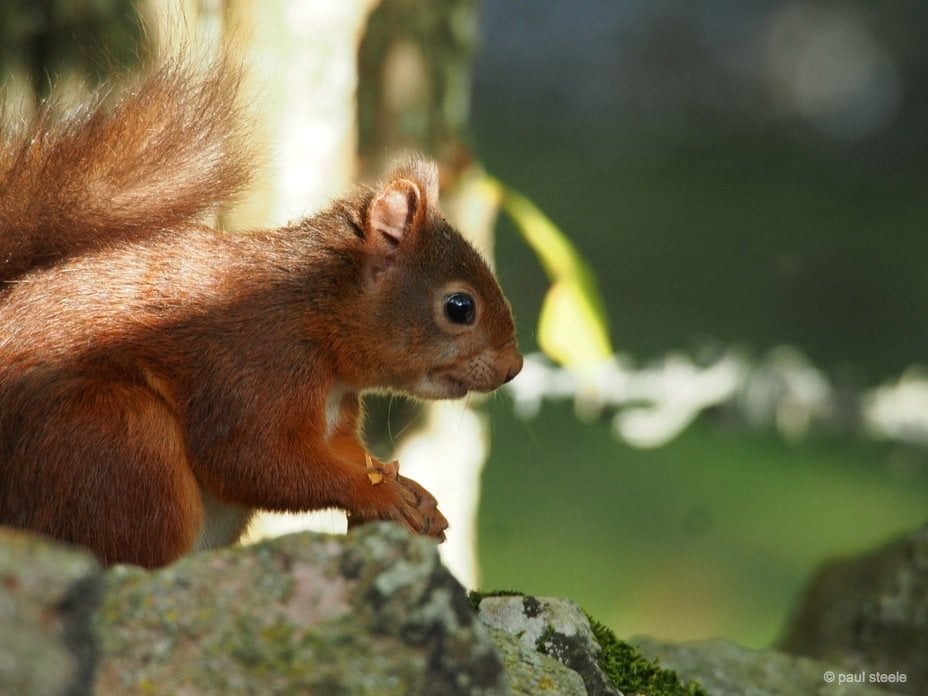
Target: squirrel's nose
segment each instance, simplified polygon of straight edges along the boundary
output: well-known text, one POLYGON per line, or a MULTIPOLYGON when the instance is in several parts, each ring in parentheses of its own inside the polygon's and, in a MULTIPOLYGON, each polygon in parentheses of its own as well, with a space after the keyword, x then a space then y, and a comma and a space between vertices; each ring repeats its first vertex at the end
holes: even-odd
POLYGON ((508 370, 504 382, 508 383, 518 375, 523 366, 523 359, 522 354, 516 353, 515 358, 508 370))

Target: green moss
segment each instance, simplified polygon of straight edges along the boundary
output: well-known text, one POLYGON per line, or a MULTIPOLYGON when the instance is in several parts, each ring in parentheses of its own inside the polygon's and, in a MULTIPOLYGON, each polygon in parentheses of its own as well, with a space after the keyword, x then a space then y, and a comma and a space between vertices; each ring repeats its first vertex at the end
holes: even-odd
MULTIPOLYGON (((695 682, 682 683, 674 671, 661 668, 656 660, 652 661, 641 655, 639 651, 629 644, 618 639, 613 631, 584 612, 590 624, 593 635, 601 649, 597 659, 598 666, 613 685, 627 696, 709 696, 708 692, 695 682)), ((536 647, 539 653, 547 654, 560 660, 565 656, 552 654, 562 648, 553 629, 549 629, 537 640, 536 647)), ((509 590, 487 591, 472 591, 468 592, 468 599, 475 612, 485 597, 511 596, 526 597, 525 593, 509 590)), ((531 606, 537 607, 537 600, 531 598, 532 602, 527 609, 531 611, 531 606)))
POLYGON ((674 671, 661 668, 657 662, 646 659, 632 646, 618 639, 611 629, 587 615, 594 635, 601 648, 598 660, 600 667, 609 679, 627 696, 642 694, 649 696, 709 696, 705 690, 693 681, 683 685, 674 671))

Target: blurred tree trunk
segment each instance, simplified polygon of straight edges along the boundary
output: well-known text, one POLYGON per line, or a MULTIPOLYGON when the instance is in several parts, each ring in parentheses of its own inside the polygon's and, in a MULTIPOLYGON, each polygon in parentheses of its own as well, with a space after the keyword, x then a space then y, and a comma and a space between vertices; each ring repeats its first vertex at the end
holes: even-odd
POLYGON ((370 179, 384 172, 389 159, 404 151, 423 152, 441 164, 445 213, 458 219, 453 220, 489 256, 495 209, 484 204, 487 197, 474 192, 471 185, 482 173, 475 161, 471 146, 470 111, 472 72, 477 43, 479 4, 478 0, 442 0, 421 4, 409 0, 383 0, 371 17, 359 54, 359 152, 362 173, 370 179), (482 213, 474 216, 468 211, 475 207, 482 213))
MULTIPOLYGON (((356 52, 369 13, 376 0, 185 0, 181 16, 164 20, 152 19, 150 23, 167 28, 167 49, 193 37, 197 43, 222 41, 240 51, 247 69, 245 89, 269 164, 257 176, 252 194, 224 215, 223 224, 235 228, 278 226, 310 213, 344 191, 355 177, 357 143, 356 94, 357 87, 356 52)), ((163 2, 149 0, 149 16, 163 11, 163 2)))
POLYGON ((369 12, 378 0, 227 0, 234 41, 240 31, 248 42, 246 61, 250 69, 250 88, 275 161, 266 176, 250 212, 238 214, 236 221, 244 226, 279 225, 312 212, 344 192, 355 177, 357 142, 356 94, 357 86, 356 55, 369 12))

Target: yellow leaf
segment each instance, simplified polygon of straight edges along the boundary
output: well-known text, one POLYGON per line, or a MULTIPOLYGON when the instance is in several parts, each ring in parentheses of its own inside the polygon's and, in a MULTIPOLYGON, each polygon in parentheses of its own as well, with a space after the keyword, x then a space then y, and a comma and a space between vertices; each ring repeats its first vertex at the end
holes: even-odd
POLYGON ((552 285, 545 297, 539 319, 538 339, 540 347, 551 359, 568 366, 578 366, 597 363, 610 358, 613 352, 606 327, 578 284, 568 281, 559 281, 552 285))
POLYGON ((512 218, 523 237, 537 256, 551 283, 551 287, 544 300, 539 320, 538 338, 541 349, 552 359, 566 366, 581 366, 609 359, 613 353, 604 305, 597 288, 594 276, 589 267, 564 233, 530 200, 491 177, 487 177, 488 192, 499 199, 501 207, 512 218))

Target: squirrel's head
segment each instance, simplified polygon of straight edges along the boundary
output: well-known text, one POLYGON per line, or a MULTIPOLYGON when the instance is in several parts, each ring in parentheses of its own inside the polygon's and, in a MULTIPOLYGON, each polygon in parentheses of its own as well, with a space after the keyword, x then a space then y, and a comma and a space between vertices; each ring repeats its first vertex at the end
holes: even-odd
POLYGON ((434 163, 412 160, 398 169, 371 197, 363 213, 363 280, 372 330, 380 332, 369 334, 379 343, 375 354, 386 363, 378 366, 383 383, 371 385, 399 391, 426 399, 458 398, 471 391, 488 392, 511 380, 522 368, 523 358, 518 350, 511 310, 493 273, 478 252, 444 219, 437 207, 438 190, 437 171, 434 163))

